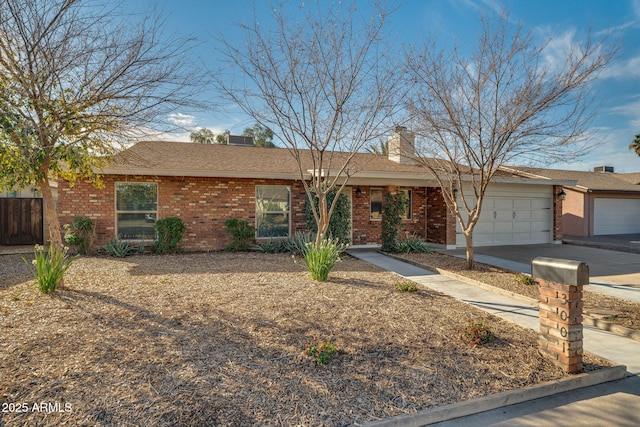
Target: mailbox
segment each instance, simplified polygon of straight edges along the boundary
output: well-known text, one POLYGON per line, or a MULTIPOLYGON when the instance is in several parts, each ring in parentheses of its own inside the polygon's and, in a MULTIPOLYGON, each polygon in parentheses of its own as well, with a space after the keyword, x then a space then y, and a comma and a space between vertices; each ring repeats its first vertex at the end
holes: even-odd
POLYGON ((544 257, 536 257, 532 262, 532 277, 553 282, 577 286, 584 286, 589 284, 589 268, 587 264, 580 261, 560 259, 544 257))

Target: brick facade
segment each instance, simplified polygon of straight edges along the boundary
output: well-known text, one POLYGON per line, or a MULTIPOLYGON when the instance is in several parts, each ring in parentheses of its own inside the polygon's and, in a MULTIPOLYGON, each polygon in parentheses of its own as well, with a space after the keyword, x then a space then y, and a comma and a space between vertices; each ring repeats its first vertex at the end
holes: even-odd
MULTIPOLYGON (((72 188, 65 182, 61 182, 59 187, 58 210, 61 224, 71 223, 74 217, 88 217, 96 220, 96 232, 95 247, 101 247, 116 236, 115 189, 116 182, 152 182, 158 184, 158 219, 173 216, 180 217, 185 223, 187 230, 180 245, 186 250, 220 250, 229 244, 230 238, 224 231, 225 220, 232 218, 243 219, 255 226, 255 185, 288 185, 291 190, 291 232, 305 231, 304 208, 306 194, 300 181, 286 180, 172 177, 126 176, 109 175, 103 178, 104 188, 98 190, 86 181, 79 181, 72 188)), ((355 186, 352 193, 352 233, 354 245, 380 244, 381 220, 370 220, 370 188, 378 188, 384 191, 394 191, 394 187, 361 187, 358 196, 355 186)), ((412 219, 403 221, 403 231, 425 238, 426 220, 426 189, 421 187, 409 187, 412 191, 412 219)))
POLYGON ((559 198, 558 194, 563 187, 561 186, 553 186, 553 225, 553 233, 552 240, 558 242, 562 241, 563 235, 563 201, 559 198))
POLYGON ((236 218, 246 220, 255 226, 255 185, 288 185, 291 190, 291 231, 304 231, 304 188, 299 181, 183 177, 105 176, 103 189, 96 189, 87 182, 78 182, 71 188, 65 183, 60 185, 59 192, 58 209, 61 224, 70 223, 73 217, 82 216, 96 220, 96 237, 95 246, 102 246, 108 241, 116 237, 115 210, 115 182, 154 182, 158 184, 158 219, 173 216, 180 217, 185 223, 187 230, 180 245, 186 250, 220 250, 229 244, 230 238, 224 231, 224 224, 227 219, 236 218))
POLYGON ((441 189, 436 187, 430 187, 426 189, 426 210, 428 214, 426 221, 426 240, 434 243, 446 245, 455 245, 456 239, 456 218, 454 214, 450 212, 446 205, 441 189))

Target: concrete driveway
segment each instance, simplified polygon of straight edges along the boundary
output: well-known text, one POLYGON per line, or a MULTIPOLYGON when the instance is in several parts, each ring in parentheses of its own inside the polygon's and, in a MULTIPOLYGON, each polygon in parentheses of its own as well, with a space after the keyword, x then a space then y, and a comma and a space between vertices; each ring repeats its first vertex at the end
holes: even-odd
MULTIPOLYGON (((564 244, 541 244, 537 245, 520 245, 481 247, 475 248, 475 260, 479 262, 526 273, 531 273, 531 261, 537 256, 574 260, 584 262, 589 266, 590 282, 593 286, 592 290, 633 301, 640 302, 640 254, 615 251, 589 247, 564 244)), ((454 250, 442 250, 441 252, 457 256, 464 257, 465 253, 464 248, 454 250)))

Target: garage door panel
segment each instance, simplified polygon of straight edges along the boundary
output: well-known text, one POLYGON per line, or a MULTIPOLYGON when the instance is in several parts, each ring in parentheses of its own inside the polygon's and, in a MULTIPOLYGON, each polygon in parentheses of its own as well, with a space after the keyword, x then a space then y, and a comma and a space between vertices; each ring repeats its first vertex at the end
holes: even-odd
POLYGON ((517 221, 529 221, 532 219, 533 213, 534 212, 528 211, 517 211, 516 216, 514 219, 517 221))
POLYGON ((477 233, 492 233, 494 228, 492 223, 480 222, 478 222, 474 229, 474 234, 477 233))
POLYGON ((536 210, 543 209, 550 209, 552 206, 551 199, 549 198, 534 198, 536 199, 531 199, 532 203, 532 209, 536 210))
POLYGON ((495 209, 498 210, 511 210, 513 207, 513 199, 510 199, 496 198, 494 204, 495 209))
POLYGON ((494 232, 497 233, 509 233, 513 232, 513 224, 509 222, 496 222, 494 226, 494 232))
POLYGON ((513 205, 514 209, 519 210, 527 209, 527 210, 532 208, 532 201, 529 199, 516 199, 513 201, 513 205))
POLYGON ((532 230, 532 226, 531 222, 516 222, 514 223, 513 224, 513 231, 516 232, 526 232, 530 233, 532 230))
POLYGON ((640 223, 638 220, 640 213, 640 199, 594 198, 594 226, 593 235, 623 234, 640 233, 640 223))
POLYGON ((537 210, 531 211, 531 217, 533 220, 548 221, 549 216, 550 217, 551 213, 550 209, 544 209, 540 210, 537 210))

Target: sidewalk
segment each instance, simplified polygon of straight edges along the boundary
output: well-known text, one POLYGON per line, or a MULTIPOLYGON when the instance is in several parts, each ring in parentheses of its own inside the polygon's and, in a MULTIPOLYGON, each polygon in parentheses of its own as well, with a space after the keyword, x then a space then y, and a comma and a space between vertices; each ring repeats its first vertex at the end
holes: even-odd
MULTIPOLYGON (((634 377, 537 400, 533 403, 527 402, 441 423, 442 426, 521 425, 549 426, 568 425, 602 426, 619 425, 640 425, 640 380, 639 376, 634 377), (505 424, 496 424, 504 420, 505 424)), ((510 298, 493 293, 386 256, 371 250, 348 250, 349 254, 365 261, 401 275, 424 286, 448 295, 500 317, 537 331, 539 328, 538 309, 521 303, 510 298)), ((588 326, 584 326, 584 349, 619 364, 626 365, 628 374, 633 375, 640 375, 640 342, 614 335, 588 326)))
MULTIPOLYGON (((605 283, 591 278, 587 290, 635 302, 640 303, 640 288, 612 283, 605 283)), ((529 264, 488 255, 476 253, 474 256, 475 261, 481 263, 498 267, 516 272, 531 274, 531 265, 529 264)), ((466 259, 465 250, 457 249, 455 250, 437 250, 441 253, 466 259)))
MULTIPOLYGON (((539 331, 538 309, 527 305, 505 296, 494 294, 479 288, 386 256, 375 251, 359 250, 349 250, 351 255, 390 271, 394 272, 423 285, 475 306, 490 313, 518 324, 539 331)), ((640 342, 614 335, 589 326, 584 326, 584 349, 588 351, 620 364, 626 365, 629 373, 635 375, 640 374, 640 342)))

